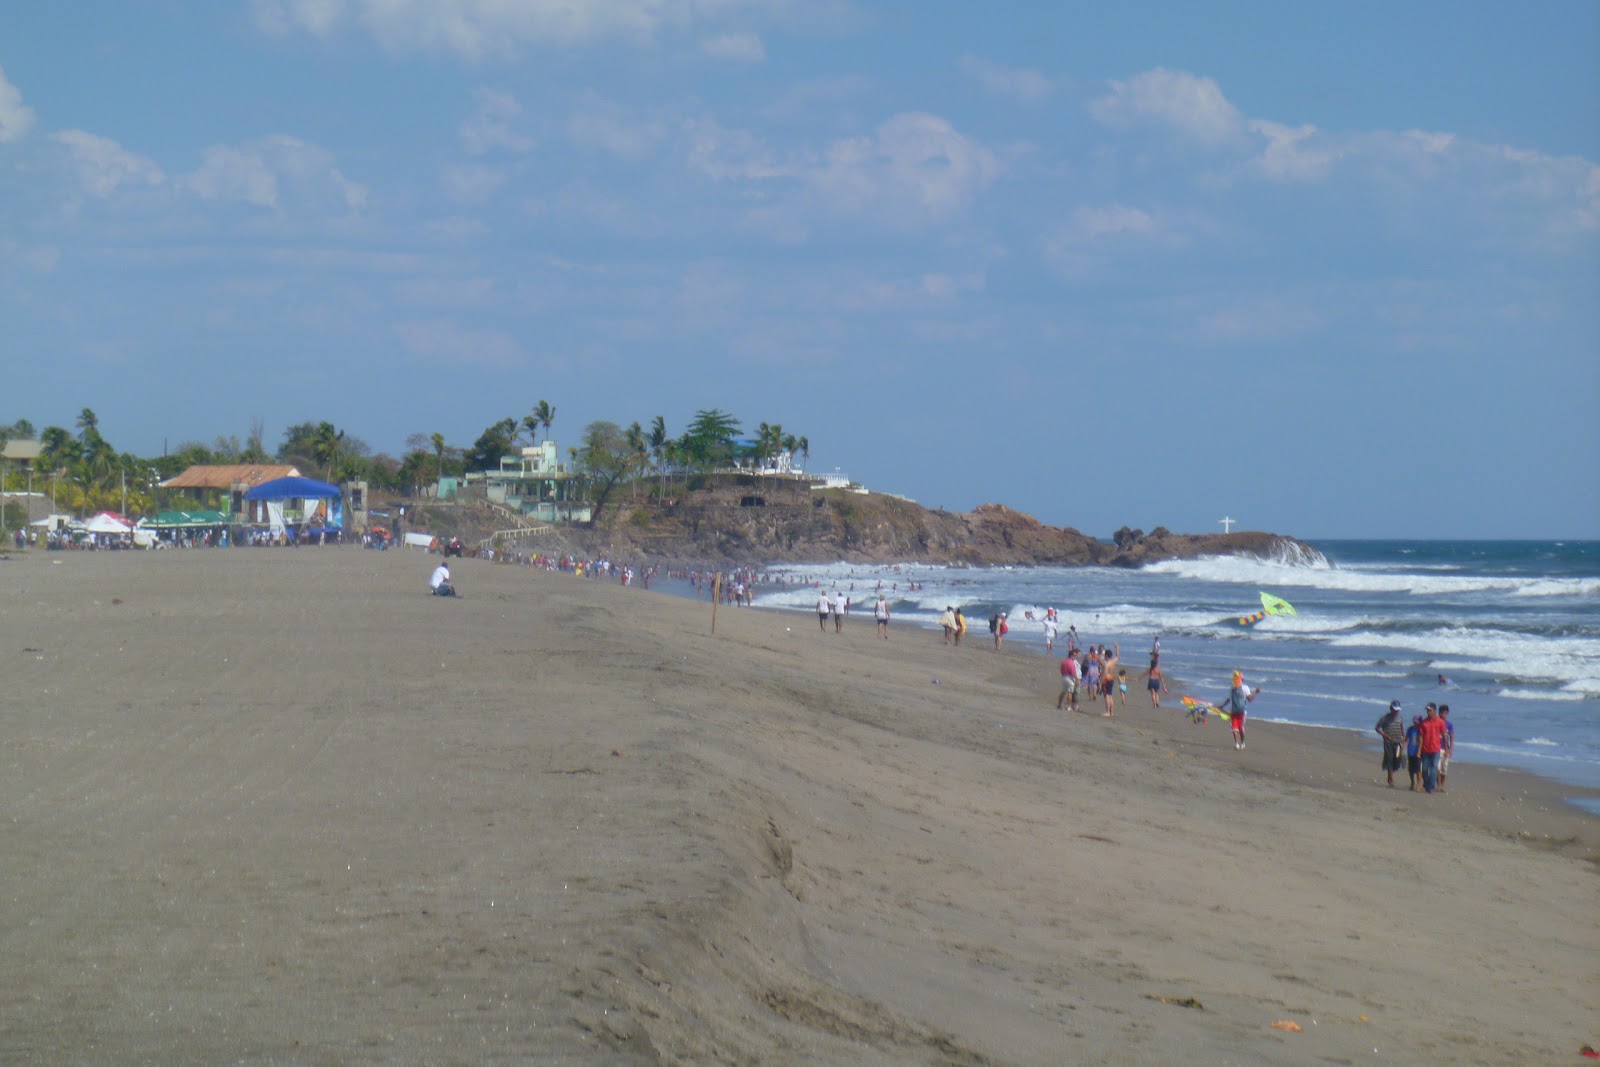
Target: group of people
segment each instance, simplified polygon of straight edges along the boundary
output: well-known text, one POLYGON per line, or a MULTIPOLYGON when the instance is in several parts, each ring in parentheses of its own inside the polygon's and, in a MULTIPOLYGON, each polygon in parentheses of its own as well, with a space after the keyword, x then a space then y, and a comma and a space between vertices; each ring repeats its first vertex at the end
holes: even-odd
POLYGON ((1392 701, 1386 714, 1379 719, 1374 729, 1383 741, 1382 767, 1390 787, 1395 786, 1395 772, 1405 767, 1409 775, 1411 791, 1444 792, 1454 745, 1454 727, 1449 718, 1450 706, 1427 702, 1423 715, 1414 716, 1409 726, 1404 723, 1400 701, 1392 701))
MULTIPOLYGON (((852 599, 843 589, 836 589, 831 597, 826 589, 819 586, 816 607, 820 630, 826 632, 828 620, 832 619, 835 634, 842 632, 843 623, 852 608, 852 599)), ((891 616, 891 608, 881 587, 873 609, 877 637, 888 640, 888 626, 891 616)))
POLYGON ((1126 704, 1127 672, 1120 665, 1120 644, 1110 646, 1092 644, 1081 652, 1076 646, 1076 633, 1074 629, 1066 654, 1059 663, 1061 690, 1057 703, 1058 710, 1079 711, 1079 692, 1087 694, 1087 703, 1103 698, 1105 709, 1102 717, 1113 718, 1118 696, 1126 704))

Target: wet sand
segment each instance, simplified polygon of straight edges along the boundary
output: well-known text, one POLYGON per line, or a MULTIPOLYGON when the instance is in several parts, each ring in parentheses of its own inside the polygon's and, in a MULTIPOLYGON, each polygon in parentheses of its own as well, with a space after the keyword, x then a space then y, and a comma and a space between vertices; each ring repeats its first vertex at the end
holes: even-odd
POLYGON ((475 560, 456 565, 463 601, 426 597, 427 556, 346 549, 44 555, 0 561, 1 764, 0 919, 0 1059, 7 1063, 1173 1063, 1502 1063, 1570 1059, 1598 1039, 1597 819, 1560 802, 1576 791, 1512 772, 1457 762, 1446 797, 1384 789, 1375 753, 1349 734, 1252 723, 1246 752, 1234 752, 1226 727, 1129 704, 1114 720, 1055 712, 1054 665, 977 640, 946 650, 935 633, 893 627, 886 643, 864 617, 823 635, 806 615, 721 608, 712 637, 709 605, 475 560))

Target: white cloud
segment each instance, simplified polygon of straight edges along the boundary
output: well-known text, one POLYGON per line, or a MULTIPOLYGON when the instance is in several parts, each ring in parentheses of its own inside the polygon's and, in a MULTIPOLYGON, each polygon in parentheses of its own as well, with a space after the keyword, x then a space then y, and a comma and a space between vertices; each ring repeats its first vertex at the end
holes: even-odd
POLYGON ((33 126, 35 119, 35 112, 25 105, 20 91, 7 80, 3 68, 0 68, 0 143, 17 140, 26 135, 33 126))
POLYGON ((180 179, 180 186, 203 199, 227 203, 243 203, 270 209, 279 208, 285 191, 291 194, 295 203, 311 205, 321 201, 335 208, 357 212, 366 206, 367 187, 349 180, 334 166, 334 156, 327 150, 281 133, 252 141, 239 146, 215 145, 205 150, 200 167, 180 179))
POLYGON ((664 29, 686 27, 738 9, 761 7, 764 0, 255 0, 257 24, 271 33, 304 32, 324 39, 351 25, 371 35, 385 48, 396 51, 442 51, 470 60, 512 55, 522 46, 572 46, 608 38, 649 39, 664 29))
POLYGON ((666 127, 662 122, 652 120, 636 123, 626 121, 617 115, 614 108, 600 106, 574 115, 569 122, 569 132, 575 141, 586 146, 599 149, 623 159, 636 160, 646 155, 666 134, 666 127))
POLYGON ((1266 139, 1267 145, 1254 162, 1267 176, 1277 180, 1313 180, 1323 178, 1343 152, 1327 143, 1327 138, 1318 137, 1318 129, 1313 124, 1291 127, 1265 120, 1251 120, 1248 125, 1250 131, 1266 139))
POLYGON ((426 362, 438 362, 468 366, 510 367, 523 363, 523 357, 517 342, 505 332, 490 329, 476 330, 463 328, 452 321, 434 321, 397 322, 394 331, 403 349, 414 358, 426 362))
POLYGON ((709 57, 739 62, 760 63, 766 59, 766 52, 761 38, 755 33, 743 32, 723 34, 704 39, 701 43, 701 51, 709 57))
POLYGON ((166 181, 165 173, 153 161, 129 152, 114 140, 78 130, 66 130, 52 135, 53 139, 67 148, 76 166, 84 188, 95 197, 106 198, 122 186, 158 186, 166 181))
POLYGON ((442 168, 441 183, 446 193, 452 200, 468 203, 480 203, 486 201, 506 181, 506 173, 495 168, 475 165, 459 165, 442 168))
POLYGON ((957 275, 938 273, 925 274, 921 279, 920 288, 924 295, 941 300, 951 300, 963 293, 972 292, 982 292, 986 286, 986 275, 982 272, 973 272, 957 275))
POLYGON ((779 160, 765 144, 747 131, 724 128, 711 118, 685 121, 683 128, 690 140, 688 162, 691 167, 716 181, 735 179, 750 180, 765 180, 794 176, 795 170, 791 165, 779 160))
POLYGON ((233 147, 219 145, 206 149, 201 167, 183 179, 183 186, 203 199, 212 200, 238 201, 268 208, 276 207, 278 200, 278 179, 259 155, 233 147))
POLYGON ((832 208, 847 212, 880 211, 904 221, 914 217, 938 217, 950 214, 995 180, 1001 168, 992 152, 957 132, 949 122, 938 116, 925 113, 898 114, 880 125, 874 136, 838 140, 827 150, 825 162, 808 177, 832 208))
POLYGON ((1190 139, 1209 145, 1222 144, 1237 137, 1244 129, 1243 116, 1226 98, 1215 80, 1186 72, 1155 68, 1123 81, 1111 81, 1111 93, 1090 104, 1091 115, 1108 125, 1124 126, 1147 122, 1168 125, 1190 139))
POLYGON ((514 130, 511 123, 522 115, 524 109, 512 95, 481 88, 477 95, 477 111, 462 123, 459 134, 469 154, 482 155, 496 149, 502 149, 515 153, 526 153, 536 147, 536 141, 514 130))
POLYGON ((1075 213, 1074 228, 1081 237, 1088 240, 1119 234, 1149 235, 1157 231, 1157 223, 1154 217, 1142 210, 1119 204, 1114 204, 1103 208, 1081 208, 1075 213))
POLYGON ((960 61, 962 70, 977 81, 987 91, 993 94, 1013 97, 1022 102, 1029 104, 1036 103, 1048 96, 1053 88, 1051 80, 1038 71, 1027 68, 1012 68, 967 54, 960 61))

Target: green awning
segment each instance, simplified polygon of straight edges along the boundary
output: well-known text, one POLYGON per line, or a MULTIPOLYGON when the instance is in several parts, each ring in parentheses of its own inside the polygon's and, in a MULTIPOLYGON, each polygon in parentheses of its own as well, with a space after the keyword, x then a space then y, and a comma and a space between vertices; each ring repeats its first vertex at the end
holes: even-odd
POLYGON ((161 528, 203 527, 226 525, 229 521, 227 513, 219 510, 199 510, 195 511, 176 511, 160 513, 153 519, 146 522, 146 527, 161 528))

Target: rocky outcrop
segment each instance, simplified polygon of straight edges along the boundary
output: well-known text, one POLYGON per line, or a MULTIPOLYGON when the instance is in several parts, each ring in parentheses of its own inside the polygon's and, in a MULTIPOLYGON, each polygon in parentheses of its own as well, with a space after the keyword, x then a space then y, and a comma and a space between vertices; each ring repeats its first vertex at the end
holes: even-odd
MULTIPOLYGON (((1158 560, 1229 554, 1311 562, 1321 558, 1314 548, 1286 536, 1253 532, 1195 535, 1174 534, 1160 527, 1148 533, 1123 527, 1109 543, 1068 527, 1055 527, 1000 504, 985 504, 963 513, 929 509, 900 498, 838 490, 814 491, 802 484, 784 484, 747 476, 729 476, 715 483, 688 488, 660 503, 614 502, 599 528, 564 527, 528 540, 522 547, 529 551, 691 564, 855 561, 884 563, 913 561, 961 565, 1103 565, 1135 567, 1158 560)), ((468 504, 413 507, 417 527, 459 536, 473 544, 504 523, 503 517, 468 504)))

